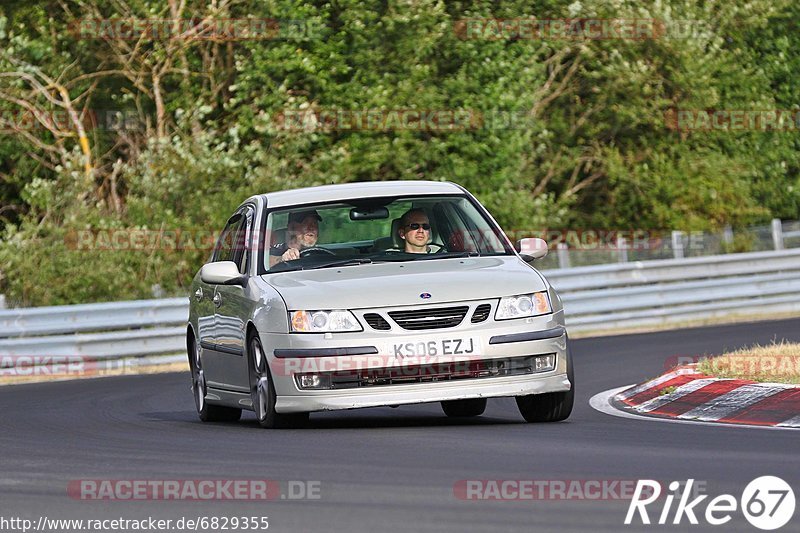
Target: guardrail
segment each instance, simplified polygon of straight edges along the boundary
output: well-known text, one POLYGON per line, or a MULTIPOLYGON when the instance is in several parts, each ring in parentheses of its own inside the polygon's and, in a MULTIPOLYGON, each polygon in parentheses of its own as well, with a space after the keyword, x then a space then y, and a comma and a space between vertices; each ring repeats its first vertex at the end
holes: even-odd
POLYGON ((545 275, 563 298, 569 332, 584 332, 692 322, 738 315, 744 317, 786 312, 800 312, 800 248, 773 252, 758 252, 683 259, 659 260, 591 266, 546 271, 545 275))
MULTIPOLYGON (((32 308, 11 309, 0 311, 0 356, 49 356, 63 358, 110 359, 185 352, 185 330, 188 317, 188 298, 173 298, 171 299, 145 300, 32 308)), ((3 366, 9 366, 12 360, 3 361, 3 366)))
MULTIPOLYGON (((748 317, 781 312, 800 312, 800 248, 782 251, 735 254, 706 257, 608 264, 546 271, 545 275, 561 294, 565 309, 569 332, 576 333, 692 322, 736 315, 748 317)), ((75 357, 101 360, 185 352, 185 325, 188 318, 188 298, 165 299, 6 310, 0 312, 0 355, 4 366, 9 366, 17 356, 42 356, 75 357)))
POLYGON ((620 262, 677 259, 692 257, 707 257, 729 253, 738 248, 739 252, 776 251, 797 247, 800 236, 800 221, 773 219, 770 225, 754 226, 734 230, 728 225, 719 232, 692 231, 688 232, 675 230, 668 232, 637 230, 622 231, 582 230, 545 231, 540 235, 523 235, 542 237, 553 245, 554 251, 543 261, 539 263, 540 268, 549 269, 606 264, 620 262))

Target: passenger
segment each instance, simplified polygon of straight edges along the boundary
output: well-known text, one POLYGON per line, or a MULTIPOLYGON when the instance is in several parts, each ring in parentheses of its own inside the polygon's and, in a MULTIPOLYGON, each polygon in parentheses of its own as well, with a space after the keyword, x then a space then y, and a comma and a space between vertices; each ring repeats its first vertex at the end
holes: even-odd
POLYGON ((416 208, 409 210, 402 215, 398 232, 401 239, 405 241, 404 250, 407 253, 432 253, 429 243, 431 242, 431 227, 428 216, 423 209, 416 208))
POLYGON ((300 253, 303 249, 312 247, 316 245, 319 233, 319 223, 322 219, 316 210, 307 210, 289 214, 286 235, 286 242, 276 244, 270 248, 269 253, 270 257, 269 259, 270 267, 282 261, 289 261, 299 259, 300 253))

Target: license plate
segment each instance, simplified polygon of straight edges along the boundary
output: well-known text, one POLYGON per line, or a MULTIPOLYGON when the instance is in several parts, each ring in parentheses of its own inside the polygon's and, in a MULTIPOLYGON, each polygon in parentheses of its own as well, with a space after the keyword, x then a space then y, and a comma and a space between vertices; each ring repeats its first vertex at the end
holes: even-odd
POLYGON ((471 337, 462 338, 442 339, 437 340, 396 343, 389 344, 389 354, 397 358, 420 357, 457 356, 476 355, 479 351, 479 343, 478 339, 471 337))

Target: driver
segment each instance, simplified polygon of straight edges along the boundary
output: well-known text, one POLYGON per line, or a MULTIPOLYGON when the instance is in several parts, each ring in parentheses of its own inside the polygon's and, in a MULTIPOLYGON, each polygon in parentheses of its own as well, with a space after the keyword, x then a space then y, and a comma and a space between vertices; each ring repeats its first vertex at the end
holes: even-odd
POLYGON ((301 250, 315 246, 318 240, 319 228, 319 223, 322 219, 315 209, 304 211, 294 212, 289 215, 286 234, 286 242, 279 243, 271 247, 269 251, 270 259, 270 267, 282 261, 287 261, 299 259, 301 250))
POLYGON ((398 230, 400 238, 405 241, 404 250, 407 253, 420 253, 418 254, 433 253, 429 244, 431 241, 431 226, 428 216, 423 209, 415 208, 409 210, 401 216, 400 225, 398 230))

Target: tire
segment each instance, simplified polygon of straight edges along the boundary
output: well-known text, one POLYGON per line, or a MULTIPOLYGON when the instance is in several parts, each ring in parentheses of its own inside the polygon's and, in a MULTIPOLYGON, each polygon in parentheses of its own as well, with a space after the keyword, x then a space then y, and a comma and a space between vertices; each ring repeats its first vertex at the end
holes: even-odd
POLYGON ((521 414, 527 422, 556 422, 566 420, 570 415, 574 404, 575 384, 574 373, 571 355, 568 346, 567 351, 567 375, 572 386, 569 391, 520 396, 516 397, 516 403, 521 414))
POLYGON ((483 414, 486 408, 487 402, 487 398, 475 398, 477 399, 454 400, 441 402, 442 409, 448 417, 468 417, 479 416, 483 414))
POLYGON ((302 413, 280 414, 275 411, 276 397, 274 385, 270 374, 269 367, 263 348, 257 334, 251 333, 248 339, 248 348, 247 352, 250 381, 251 398, 257 421, 262 428, 273 429, 279 429, 303 426, 309 419, 309 413, 302 413))
POLYGON ((242 411, 241 409, 209 404, 205 398, 207 392, 205 376, 202 366, 201 352, 192 333, 190 333, 187 344, 189 361, 192 380, 192 391, 198 416, 202 422, 234 422, 240 419, 242 411))

